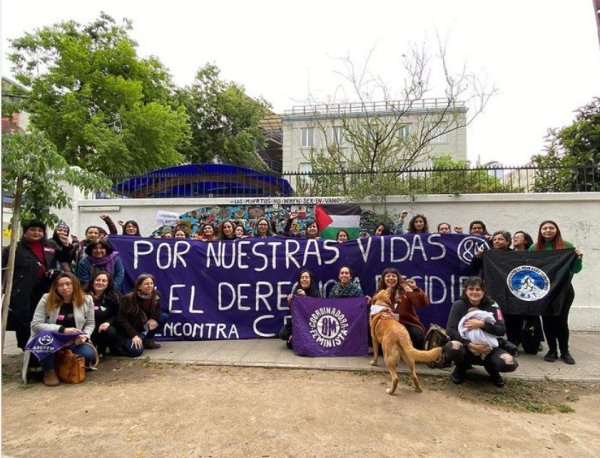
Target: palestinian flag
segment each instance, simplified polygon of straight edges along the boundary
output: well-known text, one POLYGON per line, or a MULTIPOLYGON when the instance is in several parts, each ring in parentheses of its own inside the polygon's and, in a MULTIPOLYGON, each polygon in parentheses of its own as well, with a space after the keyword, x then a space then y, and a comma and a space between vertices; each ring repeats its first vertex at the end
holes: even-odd
POLYGON ((355 239, 359 237, 360 227, 361 207, 356 204, 317 204, 314 209, 314 216, 322 238, 335 240, 339 230, 343 229, 347 231, 350 239, 355 239))

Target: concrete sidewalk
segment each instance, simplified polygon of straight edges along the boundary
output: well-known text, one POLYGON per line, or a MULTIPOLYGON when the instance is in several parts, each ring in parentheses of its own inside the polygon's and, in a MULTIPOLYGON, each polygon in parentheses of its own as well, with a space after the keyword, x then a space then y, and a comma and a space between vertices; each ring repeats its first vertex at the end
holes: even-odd
MULTIPOLYGON (((374 368, 369 365, 370 356, 356 357, 306 357, 296 356, 291 350, 287 349, 284 342, 278 339, 251 339, 253 340, 211 341, 195 341, 161 342, 162 347, 157 350, 145 351, 141 358, 148 357, 151 361, 198 365, 303 369, 365 371, 376 370, 384 370, 382 358, 379 367, 374 368)), ((600 382, 600 359, 594 349, 600 348, 600 332, 572 332, 570 340, 572 354, 577 361, 576 365, 568 365, 559 360, 551 364, 543 360, 545 350, 537 355, 521 354, 518 359, 519 367, 517 371, 505 376, 529 380, 541 380, 546 379, 566 381, 600 382)), ((10 355, 23 353, 17 348, 14 332, 7 332, 5 354, 10 355)), ((418 365, 418 372, 422 374, 441 375, 450 373, 450 369, 441 370, 431 369, 424 365, 418 365)), ((402 362, 397 369, 401 373, 406 373, 406 368, 402 362)))

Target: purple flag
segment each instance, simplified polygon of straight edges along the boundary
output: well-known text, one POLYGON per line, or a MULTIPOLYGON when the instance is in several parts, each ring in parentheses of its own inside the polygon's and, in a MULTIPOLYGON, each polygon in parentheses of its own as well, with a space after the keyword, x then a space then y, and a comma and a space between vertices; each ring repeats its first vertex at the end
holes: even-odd
POLYGON ((368 348, 368 319, 366 298, 362 297, 325 299, 302 296, 294 296, 291 308, 293 340, 293 349, 296 354, 308 356, 362 356, 367 354, 368 348))
POLYGON ((66 334, 53 331, 43 330, 34 335, 34 336, 28 343, 25 348, 33 353, 38 359, 40 361, 49 355, 58 351, 72 342, 81 334, 66 334))

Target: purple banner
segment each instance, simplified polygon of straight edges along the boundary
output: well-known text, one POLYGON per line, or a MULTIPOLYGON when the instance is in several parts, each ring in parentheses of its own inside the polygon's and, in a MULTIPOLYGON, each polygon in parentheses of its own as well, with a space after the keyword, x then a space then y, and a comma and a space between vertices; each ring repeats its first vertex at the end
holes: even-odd
POLYGON ((49 355, 56 352, 72 343, 81 333, 71 334, 66 334, 53 331, 43 330, 33 336, 29 343, 24 347, 37 357, 39 361, 40 361, 49 355))
POLYGON ((170 319, 158 335, 163 340, 215 340, 277 337, 280 328, 291 318, 286 296, 294 290, 299 271, 305 267, 312 271, 324 298, 334 285, 340 267, 349 266, 365 294, 373 295, 381 272, 388 267, 397 268, 402 275, 412 278, 430 296, 431 306, 417 310, 425 327, 432 322, 445 326, 451 304, 461 296, 461 278, 472 274, 471 261, 476 249, 485 242, 479 237, 456 234, 409 234, 405 235, 363 238, 341 244, 331 240, 312 240, 280 237, 243 239, 235 241, 204 242, 174 239, 155 239, 112 235, 109 240, 120 254, 126 271, 124 290, 129 291, 137 277, 144 272, 154 274, 161 296, 163 310, 169 314, 170 319))
POLYGON ((368 350, 368 315, 366 297, 338 298, 323 299, 304 296, 294 296, 292 306, 292 315, 293 349, 297 355, 308 356, 364 356, 368 350))

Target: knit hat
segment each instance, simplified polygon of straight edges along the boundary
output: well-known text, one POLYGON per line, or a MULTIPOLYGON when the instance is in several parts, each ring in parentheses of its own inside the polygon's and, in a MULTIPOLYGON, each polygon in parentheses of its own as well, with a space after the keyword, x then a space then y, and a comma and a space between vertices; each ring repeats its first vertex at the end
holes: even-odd
POLYGON ((36 227, 42 229, 45 233, 46 231, 46 224, 39 220, 31 220, 23 225, 23 231, 26 232, 29 228, 36 227))
POLYGON ((55 228, 55 230, 60 229, 64 229, 68 232, 66 233, 70 233, 70 229, 68 225, 65 223, 64 222, 60 222, 55 228))

